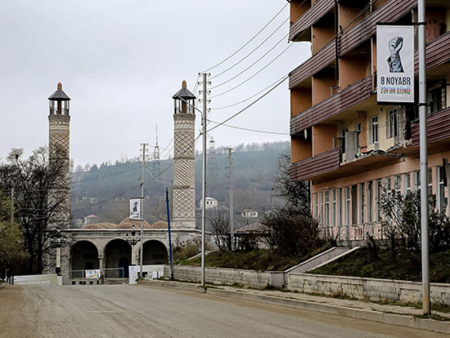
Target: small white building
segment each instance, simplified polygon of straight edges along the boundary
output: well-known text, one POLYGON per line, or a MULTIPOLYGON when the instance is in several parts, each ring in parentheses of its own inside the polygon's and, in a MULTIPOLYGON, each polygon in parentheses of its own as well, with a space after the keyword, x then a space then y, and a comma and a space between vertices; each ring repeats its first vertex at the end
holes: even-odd
MULTIPOLYGON (((211 197, 206 197, 206 203, 205 201, 206 206, 206 210, 216 208, 218 207, 218 201, 215 199, 211 197)), ((200 209, 204 208, 203 207, 203 199, 201 199, 200 202, 200 209)))
POLYGON ((258 216, 258 211, 249 209, 246 209, 241 212, 241 217, 246 218, 244 219, 257 218, 258 216))

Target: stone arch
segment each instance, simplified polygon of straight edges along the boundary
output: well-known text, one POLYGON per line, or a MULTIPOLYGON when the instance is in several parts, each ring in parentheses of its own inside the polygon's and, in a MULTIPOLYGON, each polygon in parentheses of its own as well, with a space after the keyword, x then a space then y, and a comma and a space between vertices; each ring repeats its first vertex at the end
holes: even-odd
MULTIPOLYGON (((105 269, 112 269, 123 268, 123 274, 121 273, 116 277, 127 278, 129 274, 128 268, 132 261, 132 250, 131 245, 122 239, 113 239, 106 244, 104 248, 104 261, 105 269)), ((108 275, 108 273, 105 274, 108 275)))
POLYGON ((164 243, 160 241, 156 240, 148 240, 144 242, 143 252, 144 250, 143 259, 143 265, 149 265, 166 264, 168 261, 168 251, 164 243))
POLYGON ((86 240, 76 241, 71 247, 70 250, 70 270, 82 270, 99 269, 99 259, 98 250, 95 244, 90 241, 86 240))

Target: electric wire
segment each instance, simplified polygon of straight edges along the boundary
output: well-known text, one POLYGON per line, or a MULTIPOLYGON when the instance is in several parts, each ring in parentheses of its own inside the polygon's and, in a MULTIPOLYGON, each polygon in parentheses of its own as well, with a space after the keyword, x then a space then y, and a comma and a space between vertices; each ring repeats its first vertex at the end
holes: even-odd
MULTIPOLYGON (((277 27, 275 31, 271 34, 264 40, 254 49, 248 54, 239 61, 223 71, 218 74, 211 77, 211 80, 216 78, 226 73, 241 63, 254 53, 257 50, 275 34, 278 30, 282 28, 289 19, 289 17, 287 20, 283 21, 281 25, 277 27)), ((285 39, 288 35, 285 35, 269 52, 275 48, 279 43, 285 39)), ((264 56, 268 54, 267 52, 264 56)))
MULTIPOLYGON (((255 129, 240 127, 222 123, 221 125, 231 128, 236 129, 248 131, 253 132, 268 134, 280 135, 284 135, 288 136, 291 134, 287 133, 279 132, 267 131, 255 129)), ((213 121, 209 121, 209 122, 217 124, 220 124, 220 122, 213 121)))
POLYGON ((207 132, 209 132, 219 127, 223 124, 224 124, 240 114, 255 104, 270 93, 276 88, 284 82, 287 78, 287 77, 283 79, 272 88, 264 94, 247 106, 235 114, 221 122, 217 125, 209 129, 207 132))
POLYGON ((254 40, 260 34, 275 20, 278 16, 289 4, 289 2, 287 2, 275 16, 255 35, 241 47, 239 49, 223 60, 215 65, 203 71, 202 73, 205 73, 221 65, 230 59, 238 53, 254 40))
POLYGON ((238 88, 252 79, 268 67, 275 61, 285 53, 289 48, 293 46, 293 43, 291 43, 279 54, 265 66, 257 72, 247 79, 234 87, 231 88, 221 93, 220 93, 210 97, 212 98, 219 97, 232 91, 238 88))
POLYGON ((247 71, 254 66, 260 61, 264 58, 278 46, 288 35, 286 35, 281 39, 269 50, 262 56, 257 60, 249 66, 236 75, 225 81, 213 87, 211 87, 211 90, 219 87, 235 79, 247 71))
POLYGON ((274 82, 268 86, 251 96, 243 100, 230 105, 219 107, 214 108, 214 107, 209 109, 214 110, 220 110, 230 108, 241 104, 244 103, 260 94, 268 89, 280 81, 284 78, 289 76, 289 74, 287 74, 274 82))

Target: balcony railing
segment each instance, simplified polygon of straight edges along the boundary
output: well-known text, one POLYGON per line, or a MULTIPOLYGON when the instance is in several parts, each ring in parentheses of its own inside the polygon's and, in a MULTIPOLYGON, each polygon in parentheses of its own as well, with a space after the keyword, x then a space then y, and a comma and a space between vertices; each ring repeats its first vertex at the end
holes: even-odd
MULTIPOLYGON (((448 32, 432 41, 427 44, 426 51, 426 64, 427 70, 441 65, 445 63, 450 61, 450 32, 448 32)), ((415 54, 415 73, 418 74, 418 51, 415 54)))
POLYGON ((334 0, 318 0, 316 4, 305 12, 305 14, 300 17, 290 28, 289 40, 293 40, 298 35, 318 21, 321 18, 333 8, 335 4, 334 0))
POLYGON ((325 174, 334 171, 338 169, 340 165, 340 148, 335 148, 320 154, 292 164, 290 171, 291 179, 296 180, 309 180, 310 178, 325 174))
POLYGON ((294 135, 309 127, 319 123, 345 110, 362 102, 370 97, 372 93, 372 77, 369 76, 344 89, 339 93, 334 95, 312 107, 291 118, 290 125, 290 131, 291 135, 294 135))
MULTIPOLYGON (((450 107, 429 115, 427 119, 427 142, 428 144, 446 139, 450 139, 450 107)), ((419 121, 414 121, 411 126, 412 128, 412 146, 419 146, 420 141, 419 130, 419 121)))
POLYGON ((413 8, 417 7, 417 0, 405 0, 399 1, 395 0, 391 0, 367 17, 358 23, 353 27, 339 36, 339 55, 342 56, 369 39, 376 33, 376 23, 381 22, 394 22, 410 12, 413 8))
POLYGON ((332 41, 331 41, 321 49, 312 57, 307 60, 289 74, 289 87, 290 89, 301 83, 314 74, 315 74, 330 64, 336 59, 335 50, 336 42, 334 38, 332 41))

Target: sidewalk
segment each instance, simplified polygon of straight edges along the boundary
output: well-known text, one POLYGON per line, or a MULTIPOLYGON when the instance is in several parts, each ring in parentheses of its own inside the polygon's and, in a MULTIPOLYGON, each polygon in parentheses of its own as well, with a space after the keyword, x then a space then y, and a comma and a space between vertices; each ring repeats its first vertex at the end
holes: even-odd
POLYGON ((449 319, 449 321, 440 321, 432 319, 417 318, 422 315, 422 310, 411 307, 387 304, 386 305, 366 301, 343 299, 289 292, 249 289, 224 286, 207 285, 206 291, 199 284, 171 281, 157 280, 159 281, 146 281, 140 282, 140 284, 160 287, 183 289, 198 292, 205 292, 208 294, 262 302, 322 312, 349 317, 374 321, 432 331, 443 333, 450 333, 450 314, 435 311, 432 313, 449 319))

